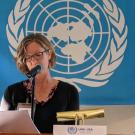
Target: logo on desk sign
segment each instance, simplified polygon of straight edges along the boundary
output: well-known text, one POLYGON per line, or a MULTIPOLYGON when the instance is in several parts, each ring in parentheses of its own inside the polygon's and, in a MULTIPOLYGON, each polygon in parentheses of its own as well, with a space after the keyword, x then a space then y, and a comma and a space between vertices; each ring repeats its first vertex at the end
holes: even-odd
POLYGON ((72 134, 72 135, 77 133, 77 127, 72 126, 74 127, 68 127, 68 133, 71 134, 72 134))
POLYGON ((77 133, 84 134, 92 134, 93 132, 93 128, 87 127, 83 127, 75 126, 77 127, 73 126, 68 127, 68 130, 67 130, 69 134, 73 134, 71 135, 75 134, 79 134, 77 133))
POLYGON ((103 0, 99 2, 95 0, 61 0, 41 0, 35 3, 31 0, 18 0, 14 8, 10 13, 8 18, 8 22, 6 27, 6 31, 9 43, 10 43, 9 48, 13 56, 17 55, 16 54, 16 49, 21 40, 27 35, 34 32, 38 32, 44 34, 51 41, 54 46, 56 52, 57 58, 56 66, 52 71, 54 74, 60 76, 59 79, 64 79, 74 84, 80 84, 86 86, 95 87, 99 87, 104 85, 108 83, 110 78, 118 67, 119 67, 124 57, 124 53, 127 45, 127 36, 128 30, 123 13, 113 0, 103 0))

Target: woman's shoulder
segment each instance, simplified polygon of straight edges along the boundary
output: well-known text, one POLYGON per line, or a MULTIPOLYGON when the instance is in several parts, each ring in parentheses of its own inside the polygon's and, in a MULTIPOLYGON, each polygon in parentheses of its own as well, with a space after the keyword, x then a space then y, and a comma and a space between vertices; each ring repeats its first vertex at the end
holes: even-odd
POLYGON ((12 84, 6 87, 4 94, 5 99, 7 99, 7 100, 11 98, 13 94, 17 93, 21 93, 21 90, 23 93, 22 89, 24 88, 23 84, 26 80, 22 81, 20 81, 12 84))
POLYGON ((64 87, 64 86, 68 87, 66 86, 70 87, 74 87, 75 86, 70 83, 65 81, 59 80, 59 84, 64 87))
POLYGON ((78 92, 77 88, 75 86, 69 82, 63 81, 60 80, 59 83, 59 85, 62 89, 70 91, 77 91, 78 92))
POLYGON ((29 80, 24 80, 22 81, 16 82, 8 86, 7 85, 7 89, 17 89, 21 87, 24 87, 24 83, 28 81, 29 80))

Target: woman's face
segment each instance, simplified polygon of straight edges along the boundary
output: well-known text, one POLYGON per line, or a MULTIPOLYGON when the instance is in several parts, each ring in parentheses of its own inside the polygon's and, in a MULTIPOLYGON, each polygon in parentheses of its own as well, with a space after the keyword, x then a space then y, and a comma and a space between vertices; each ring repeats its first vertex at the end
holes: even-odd
POLYGON ((26 64, 29 70, 31 70, 33 68, 37 65, 41 65, 42 66, 42 70, 41 73, 45 73, 48 72, 49 62, 49 61, 51 57, 50 51, 48 51, 41 47, 38 43, 34 42, 33 42, 29 44, 26 49, 26 64))

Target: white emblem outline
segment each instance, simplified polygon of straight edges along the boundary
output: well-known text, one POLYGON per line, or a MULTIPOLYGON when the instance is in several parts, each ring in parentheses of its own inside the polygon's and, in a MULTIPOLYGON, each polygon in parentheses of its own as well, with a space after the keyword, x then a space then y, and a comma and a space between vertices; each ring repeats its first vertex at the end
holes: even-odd
MULTIPOLYGON (((125 25, 125 20, 124 15, 120 8, 117 7, 113 0, 102 0, 103 2, 103 7, 113 27, 112 28, 113 38, 111 39, 110 50, 109 50, 107 55, 104 60, 94 67, 93 68, 89 74, 82 79, 74 78, 67 79, 65 78, 55 77, 69 82, 75 85, 80 91, 80 89, 77 84, 79 84, 91 87, 99 87, 104 85, 108 83, 109 79, 109 78, 119 66, 121 63, 124 57, 124 53, 127 45, 127 37, 128 29, 126 23, 125 25)), ((16 56, 16 50, 17 46, 24 37, 24 31, 22 27, 21 26, 25 19, 27 11, 28 12, 30 5, 30 0, 24 1, 26 0, 18 0, 16 4, 14 9, 10 12, 10 14, 8 18, 8 23, 6 27, 7 37, 10 44, 9 48, 11 52, 14 57, 16 56)))

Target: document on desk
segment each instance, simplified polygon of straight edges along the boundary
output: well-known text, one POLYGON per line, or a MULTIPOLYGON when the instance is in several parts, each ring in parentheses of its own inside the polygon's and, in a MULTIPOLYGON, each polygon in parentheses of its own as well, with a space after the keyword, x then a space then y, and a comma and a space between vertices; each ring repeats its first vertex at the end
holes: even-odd
POLYGON ((0 111, 0 133, 39 133, 38 129, 36 127, 33 122, 28 113, 28 111, 24 110, 20 111, 0 111))

